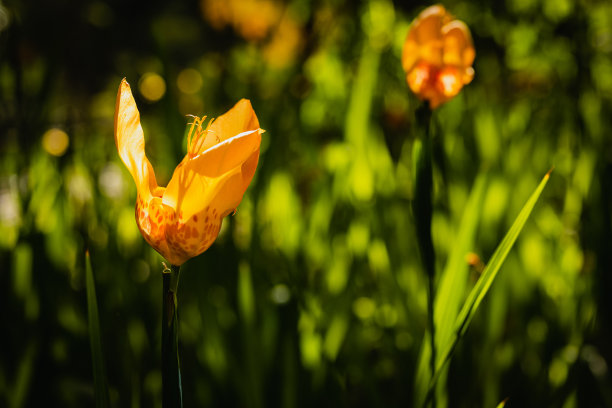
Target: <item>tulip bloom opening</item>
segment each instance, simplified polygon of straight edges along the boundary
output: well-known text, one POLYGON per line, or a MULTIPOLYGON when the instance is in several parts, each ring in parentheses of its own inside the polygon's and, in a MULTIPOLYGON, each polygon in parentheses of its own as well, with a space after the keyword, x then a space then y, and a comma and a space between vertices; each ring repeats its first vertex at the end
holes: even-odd
POLYGON ((435 5, 423 10, 412 23, 403 48, 402 63, 410 89, 421 99, 429 101, 430 107, 434 109, 443 103, 448 101, 458 94, 464 85, 470 83, 474 75, 472 66, 475 56, 475 52, 469 28, 462 21, 456 20, 448 13, 442 5, 435 5))
POLYGON ((120 84, 116 103, 114 132, 116 145, 120 156, 135 181, 137 189, 136 218, 138 227, 146 241, 173 265, 180 266, 187 260, 198 255, 210 247, 218 235, 223 218, 235 211, 252 179, 258 164, 262 130, 249 101, 242 99, 230 110, 205 126, 205 118, 194 117, 189 130, 187 154, 175 170, 166 188, 158 186, 152 165, 146 157, 144 137, 138 110, 129 85, 125 79, 120 84))

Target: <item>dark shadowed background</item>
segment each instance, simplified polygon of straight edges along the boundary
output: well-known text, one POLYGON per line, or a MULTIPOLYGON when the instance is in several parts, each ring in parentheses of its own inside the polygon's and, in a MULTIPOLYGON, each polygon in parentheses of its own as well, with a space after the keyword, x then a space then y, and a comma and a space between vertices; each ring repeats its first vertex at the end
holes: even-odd
MULTIPOLYGON (((402 46, 411 20, 430 3, 334 0, 68 1, 0 1, 0 407, 88 407, 95 403, 85 295, 84 252, 89 249, 96 281, 104 355, 114 407, 161 407, 160 334, 162 258, 144 242, 134 221, 135 185, 115 150, 112 119, 120 79, 130 81, 141 115, 148 155, 163 186, 186 151, 187 114, 218 116, 243 97, 251 100, 264 132, 257 174, 236 214, 225 219, 218 241, 206 252, 183 265, 179 290, 180 347, 185 407, 410 407, 416 398, 415 377, 426 320, 426 284, 419 258, 410 206, 413 187, 412 153, 414 112, 419 103, 409 92, 400 63, 402 46)), ((540 179, 554 166, 550 181, 453 359, 438 406, 493 407, 508 397, 507 407, 612 407, 611 359, 612 325, 612 3, 599 0, 446 1, 447 9, 470 26, 476 47, 475 78, 458 96, 436 111, 434 240, 440 273, 456 243, 460 222, 476 179, 485 182, 472 251, 486 262, 540 179)), ((470 289, 478 277, 477 267, 468 272, 470 289)))

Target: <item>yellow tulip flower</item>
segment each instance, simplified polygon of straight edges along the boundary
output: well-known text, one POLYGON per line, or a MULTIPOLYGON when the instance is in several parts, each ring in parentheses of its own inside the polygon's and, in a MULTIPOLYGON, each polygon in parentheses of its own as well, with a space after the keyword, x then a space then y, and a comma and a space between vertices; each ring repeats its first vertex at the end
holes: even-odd
POLYGON ((116 145, 120 156, 135 181, 137 189, 136 218, 137 224, 146 241, 172 264, 178 266, 209 248, 218 235, 223 218, 235 211, 252 179, 258 164, 262 130, 249 101, 242 99, 229 111, 205 126, 204 121, 206 117, 194 117, 189 129, 187 154, 175 170, 166 188, 158 186, 152 165, 146 157, 144 137, 138 110, 129 85, 125 79, 120 84, 116 102, 114 133, 116 145))
POLYGON ((422 11, 412 23, 403 48, 402 63, 410 89, 421 99, 429 101, 432 110, 451 99, 459 93, 463 86, 471 82, 475 73, 472 66, 475 56, 475 52, 470 31, 466 24, 453 18, 442 5, 433 5, 422 11))

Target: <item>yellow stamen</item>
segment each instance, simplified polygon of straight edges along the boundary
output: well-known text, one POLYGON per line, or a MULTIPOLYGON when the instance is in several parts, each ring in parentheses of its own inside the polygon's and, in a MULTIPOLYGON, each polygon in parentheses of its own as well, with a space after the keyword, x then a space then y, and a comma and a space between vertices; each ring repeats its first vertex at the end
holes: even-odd
POLYGON ((188 152, 189 156, 195 156, 197 153, 196 144, 200 137, 201 131, 202 133, 201 127, 202 123, 206 116, 200 118, 196 116, 192 115, 187 115, 193 117, 193 122, 190 123, 191 127, 188 134, 188 152))
MULTIPOLYGON (((200 118, 196 116, 190 115, 189 116, 193 117, 194 121, 190 123, 191 127, 188 134, 188 153, 191 158, 201 153, 202 148, 206 144, 206 140, 209 132, 211 132, 210 127, 215 119, 211 119, 208 123, 205 129, 201 129, 207 116, 200 118)), ((217 143, 219 142, 219 138, 216 136, 217 143)))

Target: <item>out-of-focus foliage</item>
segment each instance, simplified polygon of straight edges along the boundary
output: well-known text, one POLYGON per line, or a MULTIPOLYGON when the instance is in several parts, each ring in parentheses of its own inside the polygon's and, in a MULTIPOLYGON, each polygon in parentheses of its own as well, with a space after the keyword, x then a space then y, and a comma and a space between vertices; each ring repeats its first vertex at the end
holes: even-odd
MULTIPOLYGON (((411 218, 413 122, 417 100, 409 94, 401 64, 401 51, 410 22, 427 4, 382 0, 116 1, 2 1, 0 5, 0 321, 2 332, 0 367, 0 406, 92 406, 94 388, 88 332, 84 253, 89 248, 96 284, 102 338, 112 406, 161 406, 160 333, 162 259, 141 238, 134 219, 135 189, 116 152, 112 133, 116 91, 123 76, 132 84, 158 182, 164 186, 185 151, 186 114, 217 116, 243 97, 251 100, 264 130, 259 169, 236 215, 226 218, 219 239, 207 252, 183 265, 179 290, 180 349, 185 406, 309 407, 318 405, 361 407, 412 405, 421 345, 426 326, 426 290, 411 218)), ((453 359, 437 406, 495 406, 508 397, 506 406, 612 406, 612 331, 612 152, 612 5, 602 0, 449 1, 443 5, 471 28, 476 51, 474 81, 436 112, 433 235, 440 277, 458 241, 462 218, 477 180, 483 183, 470 260, 473 266, 456 287, 464 299, 490 256, 546 170, 556 166, 550 181, 453 359)))

